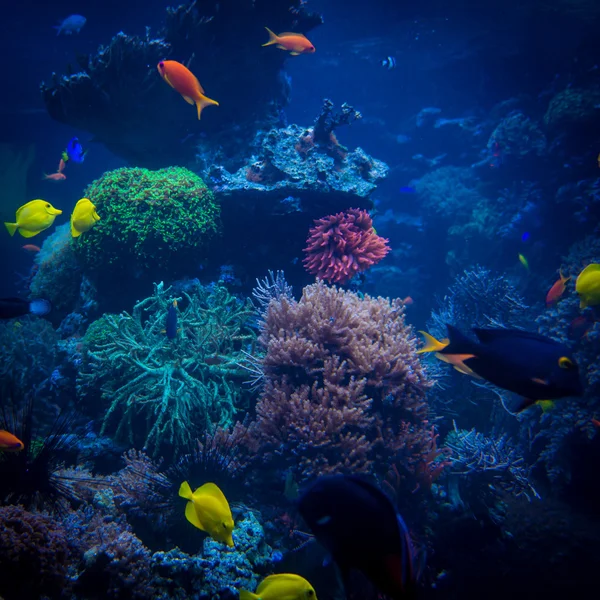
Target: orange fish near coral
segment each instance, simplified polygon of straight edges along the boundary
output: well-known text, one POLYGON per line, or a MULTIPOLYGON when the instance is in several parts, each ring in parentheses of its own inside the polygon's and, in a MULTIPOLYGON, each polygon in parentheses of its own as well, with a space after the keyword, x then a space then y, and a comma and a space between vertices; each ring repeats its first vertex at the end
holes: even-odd
POLYGON ((566 287, 566 283, 570 280, 571 277, 565 278, 559 269, 559 279, 552 286, 548 292, 546 298, 546 306, 550 307, 557 303, 564 292, 566 287))
POLYGON ((18 452, 24 449, 24 445, 22 441, 12 434, 4 430, 0 430, 0 451, 18 452))
POLYGON ((214 105, 218 107, 219 103, 205 96, 204 91, 197 78, 183 65, 177 61, 165 60, 158 63, 157 68, 162 78, 174 89, 182 95, 186 102, 197 107, 198 120, 200 120, 202 110, 207 106, 214 105))
POLYGON ((29 253, 35 253, 40 252, 40 247, 37 246, 32 244, 27 244, 23 246, 22 245, 22 250, 29 253))
POLYGON ((57 182, 60 181, 66 180, 66 175, 60 172, 59 172, 48 175, 47 173, 44 177, 45 180, 49 180, 57 182))
POLYGON ((66 163, 64 159, 62 158, 61 157, 57 171, 57 173, 62 173, 64 170, 66 166, 66 163))
POLYGON ((315 47, 304 35, 290 32, 285 32, 277 35, 267 27, 265 28, 269 34, 269 41, 261 46, 276 45, 277 48, 289 51, 291 55, 297 55, 311 53, 315 53, 315 47))

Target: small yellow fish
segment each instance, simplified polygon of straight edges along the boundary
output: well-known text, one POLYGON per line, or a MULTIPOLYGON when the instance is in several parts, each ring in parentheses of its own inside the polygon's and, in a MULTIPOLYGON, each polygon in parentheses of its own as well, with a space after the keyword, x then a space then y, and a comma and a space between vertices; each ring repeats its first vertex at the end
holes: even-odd
POLYGON ((588 306, 595 306, 600 305, 600 264, 594 264, 594 263, 587 266, 578 276, 576 282, 576 291, 580 298, 580 308, 585 308, 588 306))
POLYGON ((245 590, 240 590, 239 596, 240 600, 317 600, 316 592, 312 586, 307 580, 300 576, 295 574, 284 573, 268 576, 262 581, 257 588, 255 594, 245 590))
POLYGON ((520 253, 519 252, 518 257, 520 262, 525 268, 525 269, 529 270, 529 266, 527 258, 522 254, 520 253))
POLYGON ((79 237, 83 233, 89 230, 100 218, 96 212, 96 206, 87 198, 82 198, 77 203, 71 216, 71 234, 73 238, 79 237))
POLYGON ((4 223, 11 237, 18 230, 23 237, 29 238, 34 236, 48 228, 52 225, 57 215, 62 214, 62 211, 54 208, 51 204, 41 199, 37 199, 29 202, 19 208, 16 212, 16 222, 12 223, 6 222, 4 223))
POLYGON ((180 485, 179 496, 189 500, 186 506, 185 515, 188 521, 201 530, 206 532, 215 540, 226 544, 230 547, 234 547, 232 532, 234 528, 234 523, 229 505, 220 488, 213 483, 207 483, 192 492, 187 480, 180 485))

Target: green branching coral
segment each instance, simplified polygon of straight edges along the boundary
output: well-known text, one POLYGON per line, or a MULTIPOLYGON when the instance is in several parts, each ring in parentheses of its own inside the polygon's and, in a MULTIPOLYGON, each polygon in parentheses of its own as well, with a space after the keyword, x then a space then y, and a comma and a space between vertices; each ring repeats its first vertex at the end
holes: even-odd
POLYGON ((241 385, 247 374, 237 363, 243 359, 242 350, 248 350, 257 338, 250 325, 257 315, 249 299, 244 303, 230 295, 224 287, 195 285, 189 292, 177 293, 161 284, 155 284, 154 295, 135 304, 132 314, 105 315, 90 326, 84 339, 85 353, 84 364, 78 378, 78 388, 81 395, 90 399, 96 389, 100 389, 102 397, 109 405, 103 421, 103 432, 114 432, 117 439, 126 439, 133 445, 142 446, 154 456, 185 449, 200 435, 216 426, 226 427, 232 424, 235 412, 247 403, 247 393, 241 385), (174 300, 178 300, 178 331, 175 339, 169 340, 164 331, 168 307, 173 305, 174 300))
POLYGON ((158 271, 174 273, 189 259, 197 262, 220 230, 220 208, 212 193, 198 176, 185 168, 172 167, 154 171, 138 168, 123 168, 108 172, 89 186, 84 193, 96 206, 100 219, 91 230, 73 241, 76 254, 82 263, 93 272, 108 268, 113 272, 115 268, 138 273, 152 271, 155 276, 158 271))

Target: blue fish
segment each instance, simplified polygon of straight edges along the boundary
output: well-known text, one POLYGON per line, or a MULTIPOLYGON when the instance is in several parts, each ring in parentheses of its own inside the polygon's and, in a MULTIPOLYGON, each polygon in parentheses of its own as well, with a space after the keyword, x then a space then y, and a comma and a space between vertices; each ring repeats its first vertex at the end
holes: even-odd
POLYGON ((66 153, 69 160, 79 164, 83 162, 87 150, 83 150, 82 146, 77 137, 73 137, 69 142, 66 149, 66 153))
POLYGON ((174 300, 171 306, 169 306, 166 319, 166 335, 169 340, 171 340, 175 338, 177 334, 177 326, 178 322, 177 311, 177 300, 174 300))
POLYGON ((82 29, 86 22, 86 18, 81 15, 74 14, 64 19, 59 25, 54 27, 57 31, 57 36, 63 33, 70 35, 74 33, 79 33, 81 29, 82 29))
POLYGON ((527 242, 530 238, 530 233, 528 232, 524 232, 521 237, 521 239, 523 242, 527 242))
POLYGON ((399 191, 403 194, 412 194, 416 193, 416 192, 415 188, 408 186, 402 186, 399 191))

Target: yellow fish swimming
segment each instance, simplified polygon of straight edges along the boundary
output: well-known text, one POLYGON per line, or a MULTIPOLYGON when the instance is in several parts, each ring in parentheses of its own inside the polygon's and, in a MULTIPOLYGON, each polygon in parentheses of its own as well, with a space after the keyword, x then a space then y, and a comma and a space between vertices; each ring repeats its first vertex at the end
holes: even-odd
POLYGON ((300 575, 284 573, 269 576, 262 581, 257 588, 255 594, 245 590, 241 590, 239 596, 240 600, 317 600, 316 592, 310 583, 300 575))
POLYGON ((19 208, 16 212, 16 222, 12 223, 6 222, 4 223, 11 237, 18 230, 23 237, 29 238, 34 236, 48 228, 52 225, 57 215, 62 214, 62 211, 54 208, 51 204, 41 199, 37 199, 29 202, 19 208))
POLYGON ((474 355, 470 354, 454 355, 447 355, 439 353, 450 344, 448 339, 438 340, 425 331, 418 331, 423 336, 425 344, 421 349, 417 350, 417 354, 432 352, 435 352, 436 358, 453 366, 459 372, 479 379, 482 378, 472 371, 463 361, 473 357, 474 355))
POLYGON ((179 491, 179 496, 189 500, 186 506, 185 514, 188 521, 198 528, 206 532, 215 540, 226 544, 230 547, 234 547, 232 532, 234 528, 234 523, 229 505, 224 495, 218 486, 213 483, 207 483, 192 492, 190 486, 187 481, 181 484, 179 491))
POLYGON ((87 198, 82 198, 77 203, 71 216, 71 234, 73 238, 79 237, 83 233, 89 230, 100 218, 95 209, 96 209, 95 205, 87 198))
POLYGON ((580 308, 584 308, 588 306, 593 306, 600 305, 600 264, 590 264, 580 273, 576 281, 576 291, 580 298, 580 308))

